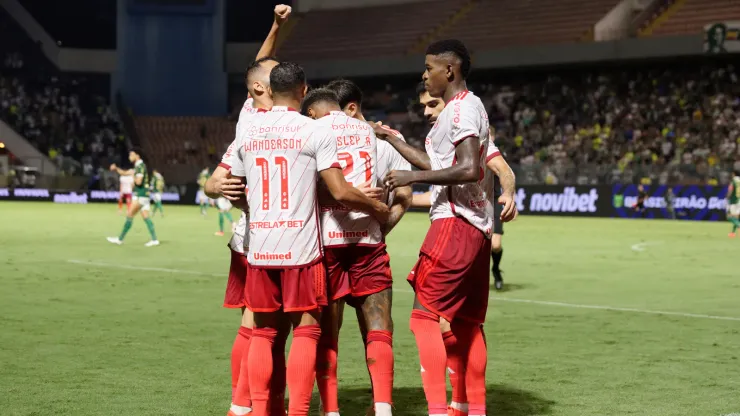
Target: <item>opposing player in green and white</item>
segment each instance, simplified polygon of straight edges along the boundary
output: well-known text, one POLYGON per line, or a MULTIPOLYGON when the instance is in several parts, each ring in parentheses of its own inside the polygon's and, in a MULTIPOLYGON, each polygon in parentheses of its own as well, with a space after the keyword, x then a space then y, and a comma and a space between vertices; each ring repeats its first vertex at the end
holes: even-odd
POLYGON ((162 202, 162 194, 164 190, 165 182, 163 177, 161 173, 154 169, 152 174, 151 189, 151 199, 154 206, 152 210, 152 216, 154 216, 158 210, 163 218, 164 214, 162 202))
POLYGON ((234 231, 235 223, 231 214, 232 205, 230 201, 222 196, 216 199, 216 204, 219 211, 219 231, 214 234, 220 236, 224 236, 224 218, 226 218, 229 222, 231 224, 232 232, 234 231))
POLYGON ((736 170, 733 175, 733 177, 727 191, 727 218, 732 224, 732 230, 729 234, 729 238, 735 238, 737 229, 740 228, 740 170, 736 170))
POLYGON ((154 225, 149 217, 150 211, 150 199, 149 176, 146 166, 142 158, 140 151, 134 149, 129 152, 129 161, 134 164, 134 168, 126 170, 120 168, 113 164, 110 166, 110 170, 118 172, 119 175, 134 175, 134 185, 132 203, 129 208, 124 226, 119 237, 108 237, 107 240, 111 243, 121 245, 126 235, 131 228, 134 216, 138 213, 140 213, 146 225, 152 239, 144 245, 147 247, 156 246, 160 244, 156 236, 154 225))
POLYGON ((197 182, 199 186, 199 190, 196 198, 198 203, 199 203, 201 215, 205 217, 207 213, 208 203, 209 205, 210 200, 205 193, 205 185, 208 180, 210 176, 210 172, 208 166, 199 173, 197 182))

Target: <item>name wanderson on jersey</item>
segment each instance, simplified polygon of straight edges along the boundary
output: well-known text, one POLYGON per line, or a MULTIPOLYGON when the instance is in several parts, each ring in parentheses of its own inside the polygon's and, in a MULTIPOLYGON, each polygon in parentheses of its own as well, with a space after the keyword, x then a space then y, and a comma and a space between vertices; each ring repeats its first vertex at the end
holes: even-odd
POLYGON ((240 128, 240 135, 224 157, 224 164, 229 165, 234 176, 247 178, 247 201, 250 208, 249 219, 250 250, 248 256, 249 264, 256 267, 273 268, 300 267, 314 263, 322 258, 319 230, 318 210, 316 205, 318 172, 326 169, 340 167, 337 158, 336 139, 330 130, 286 107, 277 107, 249 118, 240 128))

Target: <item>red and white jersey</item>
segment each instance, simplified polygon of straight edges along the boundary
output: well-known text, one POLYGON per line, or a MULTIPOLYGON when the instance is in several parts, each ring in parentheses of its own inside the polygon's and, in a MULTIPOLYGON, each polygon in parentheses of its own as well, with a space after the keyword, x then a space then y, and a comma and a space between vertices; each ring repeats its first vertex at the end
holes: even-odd
MULTIPOLYGON (((378 164, 379 160, 377 151, 378 141, 371 126, 366 122, 358 120, 348 116, 342 111, 334 111, 315 122, 331 131, 336 142, 337 156, 342 168, 345 179, 353 187, 370 181, 373 186, 377 183, 378 164)), ((345 246, 350 244, 377 245, 383 241, 383 234, 379 223, 370 214, 351 210, 335 201, 322 185, 319 199, 321 210, 321 222, 322 240, 325 247, 345 246)))
POLYGON ((134 177, 131 175, 123 175, 119 177, 120 188, 120 192, 123 194, 131 194, 133 189, 134 181, 134 177))
MULTIPOLYGON (((240 253, 244 253, 248 251, 249 243, 249 235, 246 231, 248 227, 249 222, 246 214, 242 212, 229 242, 229 247, 233 250, 240 253)), ((240 127, 246 123, 245 120, 251 116, 258 113, 258 109, 254 107, 254 100, 250 97, 248 97, 243 106, 240 112, 236 128, 236 132, 235 139, 229 147, 226 154, 233 154, 233 148, 240 135, 240 127)), ((225 167, 230 170, 231 164, 226 164, 222 163, 221 166, 225 167)), ((233 163, 233 158, 231 158, 229 162, 233 163)))
POLYGON ((493 209, 485 189, 484 178, 489 132, 488 117, 484 106, 479 98, 469 91, 465 91, 456 95, 444 108, 425 140, 425 145, 433 170, 439 170, 450 167, 456 163, 455 147, 467 138, 476 137, 480 140, 479 160, 480 178, 478 182, 449 186, 433 186, 431 197, 432 206, 430 212, 431 220, 458 216, 466 220, 490 238, 493 215, 493 209))
POLYGON ((285 268, 300 267, 314 263, 322 259, 317 202, 317 182, 320 171, 331 168, 341 168, 337 158, 336 139, 330 130, 318 125, 312 120, 289 108, 277 106, 261 115, 248 118, 233 150, 237 161, 230 165, 233 176, 246 178, 248 190, 250 250, 247 257, 250 265, 263 268, 285 268))
MULTIPOLYGON (((389 172, 393 170, 404 170, 408 171, 412 170, 411 165, 394 147, 385 141, 379 140, 377 148, 378 159, 376 175, 377 179, 375 186, 380 187, 384 186, 382 181, 389 172)), ((396 137, 405 142, 404 136, 399 132, 393 129, 392 132, 396 137)), ((392 206, 395 192, 390 194, 387 202, 388 206, 392 206)))

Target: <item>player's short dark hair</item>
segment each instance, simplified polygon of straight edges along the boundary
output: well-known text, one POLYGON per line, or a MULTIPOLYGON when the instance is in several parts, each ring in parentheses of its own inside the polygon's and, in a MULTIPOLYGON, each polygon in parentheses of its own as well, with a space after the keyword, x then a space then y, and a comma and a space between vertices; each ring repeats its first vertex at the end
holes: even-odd
POLYGON ((254 73, 261 69, 263 62, 273 61, 279 64, 279 61, 275 57, 269 56, 267 57, 263 57, 254 61, 247 67, 246 74, 247 79, 254 75, 254 73))
POLYGON ((140 156, 143 160, 144 158, 144 152, 142 148, 138 146, 133 146, 129 148, 129 152, 133 152, 140 156))
POLYGON ((416 89, 417 95, 421 95, 425 93, 426 92, 426 88, 424 83, 423 81, 418 83, 416 89))
POLYGON ((362 107, 363 95, 362 90, 352 81, 344 79, 335 79, 324 87, 335 92, 339 102, 340 107, 343 109, 350 103, 355 102, 360 107, 362 107))
POLYGON ((460 41, 455 39, 449 39, 445 40, 441 40, 433 43, 428 46, 426 51, 426 55, 433 55, 452 54, 461 60, 461 72, 463 77, 467 78, 470 72, 471 66, 471 58, 468 50, 464 44, 460 41))
POLYGON ((305 86, 306 84, 306 78, 304 70, 298 64, 291 62, 282 62, 273 68, 270 75, 270 87, 274 93, 291 93, 305 86))
POLYGON ((327 103, 339 105, 339 101, 335 92, 327 88, 316 88, 311 90, 310 90, 304 98, 301 107, 301 113, 306 115, 309 107, 314 104, 320 102, 327 102, 327 103))

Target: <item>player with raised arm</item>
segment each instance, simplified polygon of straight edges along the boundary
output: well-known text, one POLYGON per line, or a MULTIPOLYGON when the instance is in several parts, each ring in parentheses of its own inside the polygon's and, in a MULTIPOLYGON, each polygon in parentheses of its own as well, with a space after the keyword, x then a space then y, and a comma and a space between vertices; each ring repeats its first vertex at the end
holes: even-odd
POLYGON ((122 213, 122 207, 124 202, 125 202, 127 210, 130 209, 131 202, 134 183, 134 178, 130 175, 120 175, 119 178, 119 188, 118 211, 119 215, 123 214, 122 213))
POLYGON ((149 175, 146 166, 142 157, 142 152, 137 149, 132 149, 129 153, 129 161, 134 164, 134 168, 126 170, 119 168, 113 163, 110 167, 110 171, 115 171, 122 176, 134 176, 134 185, 132 203, 128 209, 127 216, 123 229, 118 237, 108 237, 107 240, 111 243, 119 245, 123 244, 123 240, 130 229, 135 215, 140 212, 152 239, 144 245, 147 247, 158 246, 160 243, 156 236, 154 225, 149 217, 150 205, 149 175))
MULTIPOLYGON (((235 156, 233 150, 242 128, 250 117, 258 114, 258 110, 269 110, 272 106, 272 100, 268 93, 270 71, 279 63, 274 57, 278 35, 281 27, 288 19, 292 11, 290 6, 280 4, 275 7, 273 24, 254 61, 246 70, 245 79, 248 96, 240 112, 236 130, 235 141, 226 153, 222 162, 214 171, 206 183, 205 192, 210 198, 219 198, 234 199, 244 193, 244 186, 238 179, 231 178, 230 167, 234 161, 228 156, 235 156)), ((248 219, 246 214, 242 212, 230 241, 231 262, 224 303, 225 308, 242 308, 242 320, 232 347, 231 359, 232 405, 230 411, 237 416, 251 411, 251 398, 248 379, 248 353, 252 335, 253 313, 245 305, 245 284, 247 272, 247 264, 245 254, 249 248, 248 219), (235 405, 237 395, 242 406, 235 405)), ((285 345, 289 328, 284 326, 275 341, 273 362, 278 374, 273 379, 271 406, 271 414, 284 415, 285 365, 285 345)))
POLYGON ((164 192, 165 182, 162 174, 158 170, 154 169, 152 174, 151 191, 151 196, 154 207, 152 211, 152 216, 154 216, 158 210, 162 218, 164 216, 164 212, 162 202, 162 193, 164 192))
MULTIPOLYGON (((379 416, 392 416, 392 395, 394 362, 392 346, 393 324, 391 313, 392 295, 392 276, 384 236, 399 221, 410 202, 410 188, 398 188, 392 198, 391 219, 385 227, 368 214, 350 210, 334 201, 326 192, 320 192, 321 228, 329 280, 329 307, 322 312, 322 334, 317 355, 317 382, 322 401, 323 414, 327 416, 339 416, 337 378, 338 335, 343 304, 347 302, 357 310, 365 341, 367 366, 372 379, 374 411, 379 416)), ((396 164, 382 154, 371 125, 360 119, 361 111, 355 112, 356 119, 341 111, 340 100, 346 104, 351 103, 361 109, 362 94, 358 87, 349 81, 336 81, 332 88, 340 92, 341 98, 331 89, 323 88, 312 90, 303 101, 302 112, 333 132, 336 139, 338 158, 342 164, 344 177, 350 184, 369 183, 373 187, 379 185, 388 168, 411 168, 387 143, 383 144, 396 154, 396 164)))
POLYGON ((249 355, 249 379, 254 416, 267 416, 270 386, 273 371, 272 358, 272 344, 277 335, 280 315, 286 312, 293 324, 293 340, 287 364, 287 381, 289 393, 289 415, 304 416, 308 414, 312 389, 315 381, 316 348, 320 337, 319 309, 326 305, 325 276, 317 204, 317 180, 321 177, 333 199, 349 208, 370 213, 383 225, 388 220, 389 210, 385 204, 369 198, 346 182, 338 162, 335 134, 292 109, 299 107, 307 89, 304 71, 294 63, 282 62, 271 71, 269 92, 273 99, 273 106, 254 128, 244 128, 236 148, 238 163, 231 167, 232 175, 246 178, 250 223, 249 277, 246 286, 247 302, 254 312, 255 324, 249 355))
POLYGON ((417 342, 422 370, 422 378, 430 416, 447 416, 446 380, 447 354, 440 329, 440 316, 450 322, 458 347, 449 352, 465 363, 466 391, 470 416, 485 416, 485 387, 486 347, 480 325, 485 321, 488 301, 488 285, 492 207, 482 184, 489 136, 487 112, 480 99, 466 89, 466 79, 470 70, 470 56, 465 46, 458 40, 442 40, 427 47, 423 78, 426 89, 432 97, 442 98, 447 104, 425 140, 426 153, 398 140, 394 135, 380 132, 400 153, 421 171, 391 171, 384 180, 391 189, 416 183, 428 183, 433 185, 430 229, 420 251, 419 260, 408 277, 416 294, 410 325, 417 342))
POLYGON ((729 238, 735 238, 737 229, 740 228, 740 171, 733 171, 733 176, 728 188, 726 201, 727 207, 727 219, 732 225, 732 230, 729 234, 729 238))

